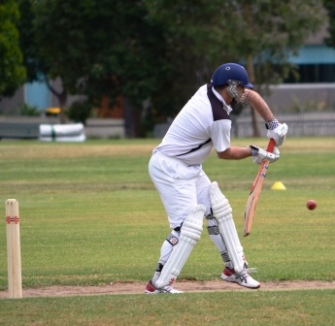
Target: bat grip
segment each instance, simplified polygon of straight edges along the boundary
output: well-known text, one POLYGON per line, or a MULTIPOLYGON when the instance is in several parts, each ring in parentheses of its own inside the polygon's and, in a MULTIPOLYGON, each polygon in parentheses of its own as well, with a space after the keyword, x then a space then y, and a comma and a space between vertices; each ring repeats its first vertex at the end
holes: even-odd
POLYGON ((269 152, 271 152, 272 153, 274 149, 275 145, 275 140, 271 138, 269 141, 266 151, 269 152))

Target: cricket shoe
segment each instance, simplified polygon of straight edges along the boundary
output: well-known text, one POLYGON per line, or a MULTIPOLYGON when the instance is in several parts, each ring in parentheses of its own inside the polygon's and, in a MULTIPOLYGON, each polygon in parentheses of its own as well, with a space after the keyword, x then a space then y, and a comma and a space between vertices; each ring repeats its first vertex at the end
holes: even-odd
POLYGON ((257 289, 260 287, 260 283, 254 279, 250 276, 247 269, 242 269, 244 270, 240 273, 236 273, 235 270, 228 267, 227 268, 226 266, 221 275, 221 278, 225 281, 236 283, 242 286, 252 289, 257 289))
POLYGON ((156 288, 153 284, 151 280, 147 283, 145 290, 146 295, 147 294, 151 294, 168 293, 175 294, 179 293, 183 293, 183 291, 180 291, 175 289, 170 285, 163 286, 162 288, 156 288))

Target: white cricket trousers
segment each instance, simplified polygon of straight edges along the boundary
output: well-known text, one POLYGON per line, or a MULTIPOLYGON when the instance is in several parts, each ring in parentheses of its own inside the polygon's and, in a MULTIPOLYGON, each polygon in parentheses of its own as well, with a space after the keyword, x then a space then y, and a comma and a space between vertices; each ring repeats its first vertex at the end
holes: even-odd
POLYGON ((155 150, 149 162, 149 174, 155 186, 158 191, 163 204, 168 216, 169 224, 172 229, 180 227, 192 209, 201 204, 206 207, 206 217, 210 212, 210 197, 209 192, 211 183, 208 177, 203 170, 201 165, 193 165, 189 166, 177 158, 170 157, 162 153, 158 150, 155 150))

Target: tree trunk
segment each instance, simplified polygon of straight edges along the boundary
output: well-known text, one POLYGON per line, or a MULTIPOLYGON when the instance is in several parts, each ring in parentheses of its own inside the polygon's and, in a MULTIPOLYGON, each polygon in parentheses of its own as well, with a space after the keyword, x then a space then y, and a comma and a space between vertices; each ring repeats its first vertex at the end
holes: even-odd
POLYGON ((141 138, 143 137, 142 122, 142 110, 143 112, 142 106, 138 106, 134 111, 133 116, 134 114, 134 132, 135 138, 141 138))
POLYGON ((44 80, 45 80, 47 86, 52 93, 57 97, 59 104, 60 112, 59 117, 61 125, 62 124, 66 124, 67 121, 65 116, 64 111, 66 105, 67 99, 68 94, 64 88, 63 89, 61 92, 56 91, 56 90, 51 84, 48 78, 45 76, 44 80))
POLYGON ((140 105, 135 107, 130 103, 129 99, 125 98, 124 105, 124 109, 125 129, 126 137, 131 138, 139 138, 143 137, 141 128, 142 116, 143 107, 140 105))
POLYGON ((67 92, 63 90, 61 93, 59 93, 57 97, 58 97, 59 105, 61 110, 59 115, 60 123, 62 124, 66 124, 67 120, 64 111, 66 105, 67 99, 67 92))
MULTIPOLYGON (((257 113, 255 109, 250 106, 252 122, 253 137, 260 137, 260 132, 257 120, 257 113)), ((253 62, 253 58, 250 54, 247 59, 247 68, 249 76, 250 82, 254 84, 255 80, 255 74, 253 62)))
POLYGON ((124 105, 124 116, 125 130, 125 134, 127 138, 133 138, 134 136, 134 124, 133 109, 128 98, 125 98, 124 105))

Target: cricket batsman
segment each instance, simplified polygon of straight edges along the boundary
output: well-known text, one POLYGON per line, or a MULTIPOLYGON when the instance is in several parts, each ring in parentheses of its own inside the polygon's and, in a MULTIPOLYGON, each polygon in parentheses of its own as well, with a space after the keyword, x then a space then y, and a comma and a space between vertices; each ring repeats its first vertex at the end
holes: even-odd
POLYGON ((151 294, 164 293, 181 293, 173 285, 195 245, 200 238, 203 230, 203 220, 206 219, 208 234, 219 252, 223 262, 223 270, 220 277, 225 281, 236 283, 246 288, 255 289, 260 288, 260 283, 250 276, 243 249, 237 233, 230 204, 219 188, 217 182, 212 182, 203 170, 202 166, 213 148, 216 152, 217 158, 225 160, 240 160, 249 157, 257 164, 261 164, 263 160, 267 160, 271 163, 279 159, 280 154, 278 148, 283 143, 288 130, 288 126, 278 121, 262 97, 252 89, 253 85, 249 83, 248 73, 243 66, 235 63, 227 63, 218 67, 213 74, 210 82, 200 87, 193 96, 185 105, 174 120, 162 141, 153 151, 148 168, 150 176, 159 194, 166 211, 171 232, 164 240, 160 250, 160 256, 152 278, 146 286, 145 293, 151 294), (267 131, 267 137, 275 140, 276 146, 272 153, 256 146, 239 147, 230 145, 232 103, 250 104, 264 120, 267 131))

